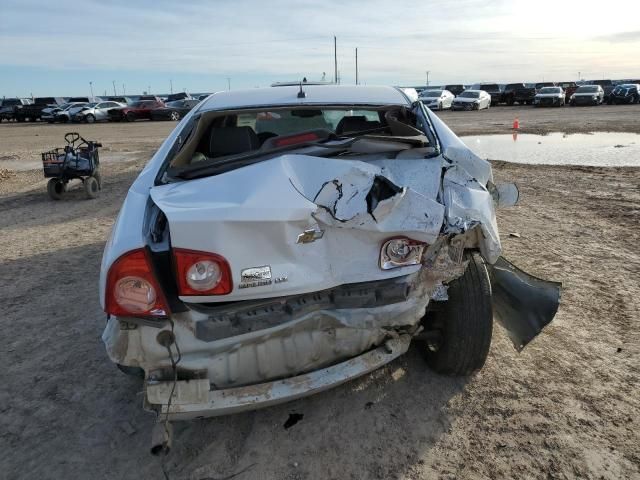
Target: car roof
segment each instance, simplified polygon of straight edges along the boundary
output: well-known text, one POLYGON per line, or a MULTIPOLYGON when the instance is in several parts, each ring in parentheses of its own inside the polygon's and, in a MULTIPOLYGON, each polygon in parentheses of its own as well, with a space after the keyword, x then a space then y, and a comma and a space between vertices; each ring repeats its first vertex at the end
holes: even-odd
POLYGON ((269 106, 325 105, 410 105, 411 101, 400 89, 388 86, 321 85, 303 85, 302 88, 305 93, 305 98, 298 98, 301 86, 281 86, 219 92, 212 94, 203 104, 199 110, 202 111, 269 106))

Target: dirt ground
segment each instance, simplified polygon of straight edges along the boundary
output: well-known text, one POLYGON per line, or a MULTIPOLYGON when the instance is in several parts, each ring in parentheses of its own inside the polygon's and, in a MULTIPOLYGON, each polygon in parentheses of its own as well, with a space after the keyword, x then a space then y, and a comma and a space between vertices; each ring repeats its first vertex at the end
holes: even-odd
MULTIPOLYGON (((122 375, 107 358, 100 337, 106 319, 98 303, 97 284, 102 248, 129 185, 173 124, 139 123, 132 125, 78 126, 80 132, 105 144, 104 183, 100 199, 89 201, 77 187, 60 203, 48 200, 40 170, 0 173, 0 324, 4 333, 0 348, 0 360, 4 366, 0 395, 0 477, 10 479, 185 479, 193 480, 252 479, 628 479, 640 479, 640 299, 640 176, 637 169, 549 167, 494 163, 497 180, 517 181, 521 189, 520 205, 498 212, 505 256, 532 274, 564 282, 562 305, 553 323, 519 355, 498 325, 486 367, 474 377, 463 379, 440 376, 427 370, 416 347, 386 367, 349 384, 309 398, 263 410, 214 419, 176 423, 172 454, 162 460, 148 454, 152 417, 142 411, 141 381, 122 375), (304 415, 294 426, 283 428, 291 414, 304 415)), ((29 162, 41 151, 59 144, 67 126, 2 124, 0 128, 0 159, 12 155, 29 162)), ((520 115, 521 123, 563 131, 569 113, 580 110, 574 120, 610 131, 609 107, 529 110, 531 116, 520 115)), ((445 112, 442 117, 458 133, 486 133, 510 119, 518 108, 500 107, 482 113, 445 112)), ((636 115, 623 116, 629 131, 640 131, 640 108, 614 107, 636 115)))
POLYGON ((596 131, 625 132, 640 133, 640 105, 608 105, 576 107, 535 108, 531 106, 495 106, 487 110, 468 112, 446 110, 436 114, 459 135, 477 135, 499 133, 503 133, 512 126, 515 118, 519 119, 520 133, 544 134, 552 132, 577 133, 596 131))

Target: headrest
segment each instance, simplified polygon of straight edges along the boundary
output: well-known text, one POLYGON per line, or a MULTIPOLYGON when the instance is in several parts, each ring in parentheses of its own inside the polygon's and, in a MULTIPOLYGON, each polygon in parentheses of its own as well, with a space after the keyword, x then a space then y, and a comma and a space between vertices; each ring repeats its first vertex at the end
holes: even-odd
POLYGON ((381 127, 380 122, 374 121, 368 121, 365 116, 346 116, 341 119, 336 127, 336 134, 341 135, 339 134, 365 131, 375 129, 381 127))
POLYGON ((238 154, 258 149, 260 145, 257 135, 251 127, 246 126, 244 127, 230 127, 212 128, 210 133, 209 146, 209 156, 215 157, 238 154))

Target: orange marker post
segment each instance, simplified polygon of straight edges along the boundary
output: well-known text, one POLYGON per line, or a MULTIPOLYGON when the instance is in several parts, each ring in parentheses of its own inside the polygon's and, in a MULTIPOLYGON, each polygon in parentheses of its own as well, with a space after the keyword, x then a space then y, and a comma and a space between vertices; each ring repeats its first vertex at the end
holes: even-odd
POLYGON ((515 118, 513 123, 513 127, 512 127, 514 130, 518 130, 519 128, 519 119, 517 118, 515 118))

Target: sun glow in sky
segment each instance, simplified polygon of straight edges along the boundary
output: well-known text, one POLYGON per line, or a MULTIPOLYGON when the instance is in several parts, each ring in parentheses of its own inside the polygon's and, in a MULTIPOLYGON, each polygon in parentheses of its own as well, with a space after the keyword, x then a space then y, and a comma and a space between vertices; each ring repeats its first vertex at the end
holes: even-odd
POLYGON ((338 66, 342 84, 355 82, 354 50, 358 48, 360 81, 369 84, 421 85, 426 82, 426 70, 432 84, 455 83, 567 80, 601 78, 640 78, 640 8, 635 0, 620 0, 607 5, 590 0, 585 2, 480 0, 442 1, 281 1, 236 0, 232 1, 104 0, 0 0, 0 96, 65 95, 87 93, 91 81, 96 94, 119 92, 137 93, 147 90, 165 94, 169 89, 205 92, 231 88, 262 86, 278 81, 306 78, 316 80, 333 78, 333 35, 338 37, 338 66))

